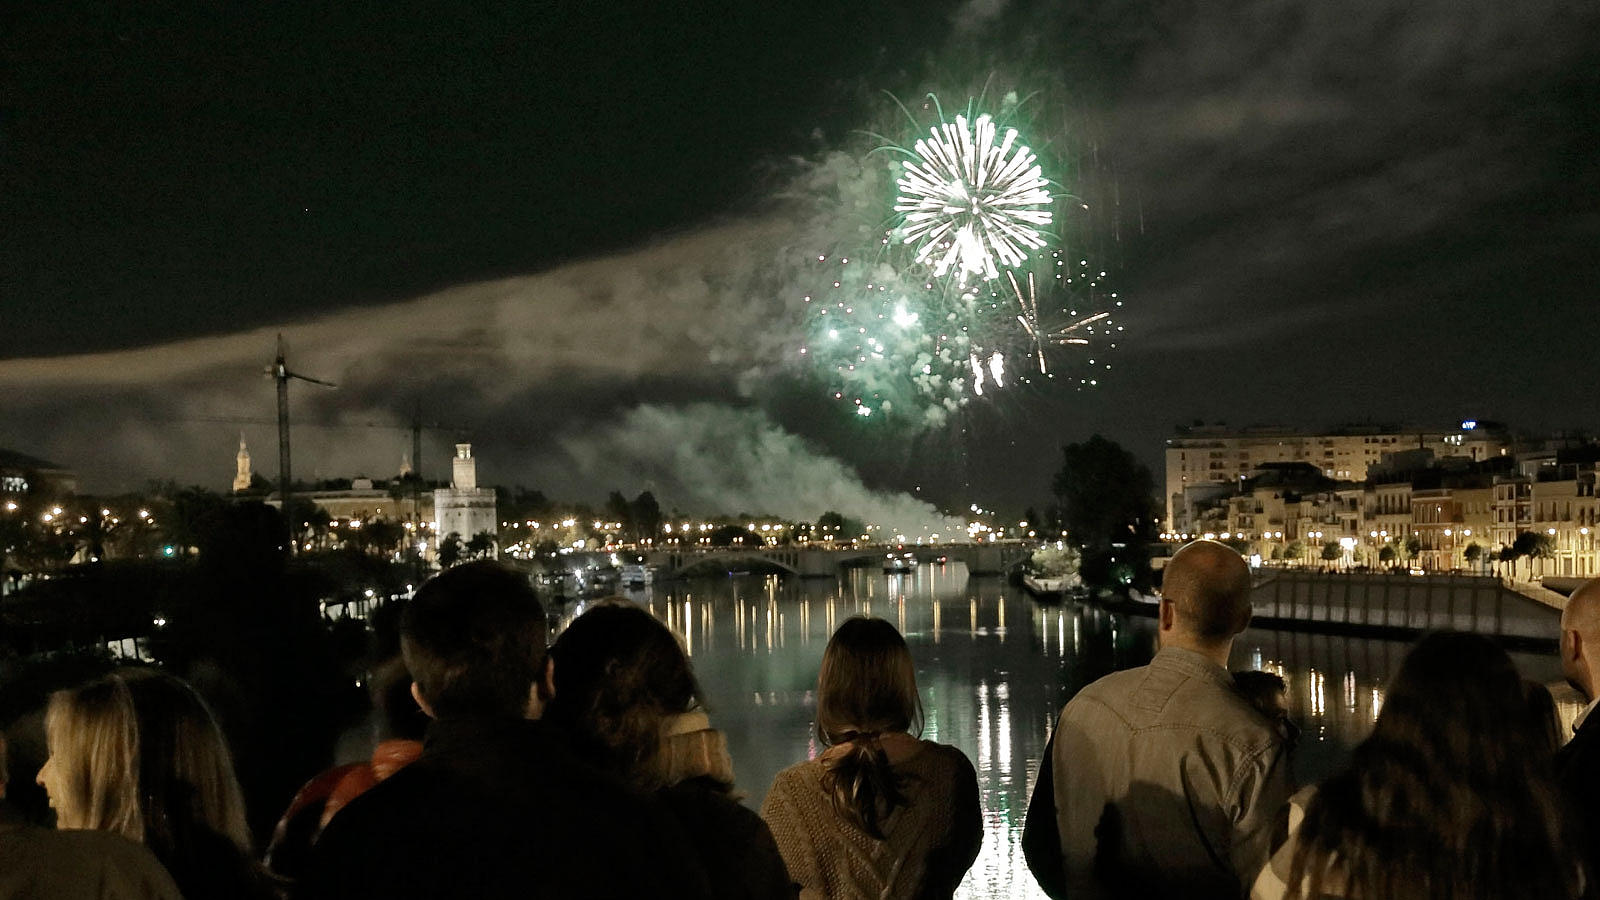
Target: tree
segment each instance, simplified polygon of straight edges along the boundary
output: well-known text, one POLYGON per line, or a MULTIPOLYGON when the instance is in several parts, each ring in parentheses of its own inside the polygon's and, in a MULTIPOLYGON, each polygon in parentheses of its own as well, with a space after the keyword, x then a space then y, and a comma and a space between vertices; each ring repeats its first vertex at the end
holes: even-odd
POLYGON ((1284 549, 1284 557, 1298 561, 1302 561, 1305 554, 1305 547, 1300 541, 1291 541, 1284 549))
POLYGON ((708 542, 713 546, 726 547, 747 545, 754 546, 755 540, 747 528, 736 525, 723 525, 712 530, 708 536, 708 542))
POLYGON ((1510 563, 1513 568, 1513 577, 1515 577, 1515 562, 1518 557, 1517 552, 1511 547, 1502 545, 1499 549, 1497 555, 1497 559, 1500 564, 1501 572, 1496 573, 1502 575, 1505 564, 1510 563))
POLYGON ((1407 540, 1404 544, 1408 560, 1415 560, 1420 554, 1423 548, 1422 542, 1418 538, 1414 537, 1407 540))
POLYGON ((456 532, 451 532, 439 541, 437 557, 441 568, 449 568, 461 560, 464 552, 464 546, 460 534, 456 532))
POLYGON ((1379 549, 1378 554, 1379 561, 1387 566, 1392 567, 1397 557, 1395 549, 1391 546, 1386 544, 1379 549))
POLYGON ((385 519, 379 519, 365 523, 357 533, 357 542, 363 551, 381 556, 388 556, 399 548, 406 535, 404 527, 398 522, 385 519))
POLYGON ((1513 567, 1513 577, 1515 577, 1517 569, 1517 560, 1524 557, 1529 558, 1529 576, 1532 577, 1532 560, 1540 547, 1540 539, 1542 535, 1530 531, 1518 534, 1511 547, 1513 567))
POLYGON ((609 494, 604 507, 604 513, 608 520, 618 523, 621 535, 635 535, 632 506, 620 491, 614 491, 609 494))
POLYGON ((660 506, 653 494, 648 490, 639 494, 630 505, 631 522, 639 541, 654 540, 659 536, 663 519, 660 506))
POLYGON ((1467 544, 1463 551, 1463 557, 1472 569, 1477 569, 1479 562, 1484 556, 1484 548, 1475 542, 1467 544))
POLYGON ((1528 555, 1530 559, 1530 576, 1534 559, 1539 561, 1540 575, 1544 574, 1544 568, 1543 561, 1554 558, 1556 546, 1554 540, 1550 535, 1541 533, 1534 533, 1530 551, 1528 555))
POLYGON ((487 531, 480 531, 472 536, 465 544, 465 550, 472 559, 481 559, 490 557, 495 549, 495 536, 487 531))
POLYGON ((1152 536, 1156 520, 1154 480, 1148 468, 1120 445, 1097 434, 1085 442, 1064 445, 1063 464, 1053 481, 1053 492, 1060 503, 1064 527, 1073 542, 1086 549, 1105 551, 1115 544, 1141 544, 1152 536))
POLYGON ((1321 550, 1321 559, 1326 562, 1336 562, 1342 557, 1342 549, 1338 543, 1330 541, 1325 542, 1321 550))

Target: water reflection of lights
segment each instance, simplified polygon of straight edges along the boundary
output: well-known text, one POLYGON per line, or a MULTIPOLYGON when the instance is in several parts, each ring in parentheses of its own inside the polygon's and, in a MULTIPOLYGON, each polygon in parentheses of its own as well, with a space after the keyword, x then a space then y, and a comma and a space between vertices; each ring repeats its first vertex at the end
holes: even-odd
POLYGON ((1315 718, 1321 718, 1325 713, 1326 706, 1325 689, 1325 675, 1314 668, 1309 671, 1308 682, 1310 706, 1310 714, 1315 718))
POLYGON ((978 749, 977 770, 981 773, 990 773, 993 768, 993 727, 990 711, 988 683, 980 680, 977 686, 978 710, 978 749))
POLYGON ((1012 753, 1009 692, 1008 682, 998 682, 994 688, 998 711, 998 723, 996 736, 998 743, 998 759, 1002 784, 1009 784, 1012 767, 1012 753))
POLYGON ((1377 722, 1383 703, 1383 696, 1381 691, 1377 688, 1371 689, 1371 717, 1373 722, 1377 722))
POLYGON ((1346 673, 1343 679, 1343 685, 1344 703, 1346 710, 1353 712, 1357 706, 1357 683, 1355 673, 1351 671, 1346 673))

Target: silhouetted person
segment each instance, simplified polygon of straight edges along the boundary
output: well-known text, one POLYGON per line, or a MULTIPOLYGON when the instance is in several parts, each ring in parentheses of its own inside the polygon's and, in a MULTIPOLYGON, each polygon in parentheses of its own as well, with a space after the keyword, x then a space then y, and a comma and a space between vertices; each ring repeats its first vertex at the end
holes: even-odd
POLYGON ((1410 651, 1391 683, 1371 735, 1353 750, 1350 768, 1295 798, 1294 807, 1305 811, 1255 883, 1251 900, 1340 897, 1403 900, 1535 898, 1542 900, 1577 900, 1586 878, 1565 839, 1547 725, 1509 657, 1486 636, 1448 632, 1427 636, 1410 651))
POLYGON ((1271 721, 1283 736, 1287 750, 1291 755, 1299 740, 1300 728, 1289 716, 1289 705, 1286 681, 1280 676, 1271 672, 1255 670, 1242 670, 1231 673, 1235 688, 1244 699, 1271 721))
POLYGON ((421 757, 352 801, 332 819, 316 844, 298 896, 334 900, 426 898, 609 898, 709 896, 704 876, 677 825, 656 804, 581 759, 547 724, 528 718, 540 711, 533 687, 545 669, 546 616, 524 576, 491 562, 454 567, 423 585, 401 619, 402 650, 419 706, 433 718, 421 757))
POLYGON ((553 695, 546 705, 544 720, 570 736, 579 752, 640 790, 654 794, 681 825, 709 877, 714 896, 731 900, 762 898, 793 900, 795 892, 770 830, 760 817, 739 802, 734 791, 733 765, 722 733, 712 728, 703 704, 701 690, 682 646, 672 632, 650 613, 620 598, 593 607, 575 619, 551 648, 553 695))
POLYGON ((770 825, 790 873, 805 900, 828 898, 950 898, 981 850, 982 830, 976 774, 969 760, 956 748, 919 739, 921 708, 912 658, 901 634, 882 619, 856 617, 840 625, 824 651, 817 691, 817 737, 827 749, 814 759, 793 765, 777 775, 762 805, 762 816, 770 825))
POLYGON ((1600 877, 1600 716, 1595 715, 1596 706, 1600 704, 1600 578, 1583 583, 1570 597, 1561 618, 1560 654, 1565 678, 1588 702, 1575 720, 1573 738, 1557 753, 1556 768, 1560 788, 1582 831, 1580 844, 1592 877, 1600 877))
POLYGON ((1239 898, 1267 859, 1274 826, 1290 792, 1284 740, 1276 728, 1240 696, 1226 667, 1234 638, 1249 624, 1251 584, 1248 568, 1238 553, 1219 543, 1201 540, 1179 550, 1166 567, 1158 615, 1159 650, 1149 665, 1108 675, 1081 690, 1063 710, 1030 808, 1024 842, 1029 865, 1048 894, 1073 897, 1239 898), (1056 854, 1037 838, 1040 833, 1056 838, 1056 854))
POLYGON ((36 780, 46 789, 60 829, 92 829, 112 832, 147 845, 189 900, 244 900, 276 897, 276 886, 254 862, 246 821, 243 797, 226 742, 207 705, 186 682, 155 669, 125 669, 51 697, 45 720, 49 755, 36 780))
POLYGON ((276 826, 264 857, 273 874, 293 880, 302 875, 312 845, 330 820, 345 805, 421 756, 428 717, 422 712, 410 690, 412 680, 399 655, 376 668, 371 677, 372 698, 379 725, 379 740, 369 760, 335 766, 311 778, 297 791, 276 826))

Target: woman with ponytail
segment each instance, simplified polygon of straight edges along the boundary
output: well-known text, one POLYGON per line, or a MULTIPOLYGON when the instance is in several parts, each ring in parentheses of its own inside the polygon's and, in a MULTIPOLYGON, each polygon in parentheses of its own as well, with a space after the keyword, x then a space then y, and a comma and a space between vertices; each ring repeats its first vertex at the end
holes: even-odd
POLYGON ((982 837, 976 774, 969 760, 956 748, 919 739, 922 710, 912 660, 904 639, 892 625, 878 618, 851 618, 836 631, 825 650, 818 680, 816 726, 818 739, 827 749, 816 758, 790 767, 777 776, 761 808, 802 898, 950 898, 979 852, 982 837))

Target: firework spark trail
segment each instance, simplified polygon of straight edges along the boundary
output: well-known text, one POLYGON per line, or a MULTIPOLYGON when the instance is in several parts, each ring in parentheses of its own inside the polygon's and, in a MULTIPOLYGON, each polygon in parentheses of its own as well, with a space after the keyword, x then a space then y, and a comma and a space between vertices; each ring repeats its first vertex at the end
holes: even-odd
POLYGON ((1070 336, 1078 330, 1094 323, 1108 318, 1112 314, 1108 312, 1101 312, 1079 320, 1067 326, 1051 332, 1049 338, 1052 343, 1063 345, 1087 345, 1089 341, 1083 338, 1074 337, 1070 336))
POLYGON ((1028 290, 1025 296, 1013 272, 1008 270, 1006 274, 1023 312, 1016 317, 1033 343, 1041 375, 1048 375, 1046 360, 1043 345, 1038 326, 1039 317, 1035 279, 1032 272, 1027 273, 1028 290))
POLYGON ((1042 170, 1030 148, 1017 143, 1017 129, 1008 129, 998 146, 994 145, 998 127, 986 113, 970 123, 964 115, 933 129, 913 145, 914 161, 905 161, 894 211, 903 214, 902 243, 919 245, 915 257, 921 264, 933 259, 934 277, 942 277, 954 269, 963 283, 972 274, 991 281, 1000 274, 996 262, 1009 268, 1023 265, 1027 251, 1041 249, 1047 244, 1041 230, 1054 220, 1048 207, 1052 201, 1042 170))

